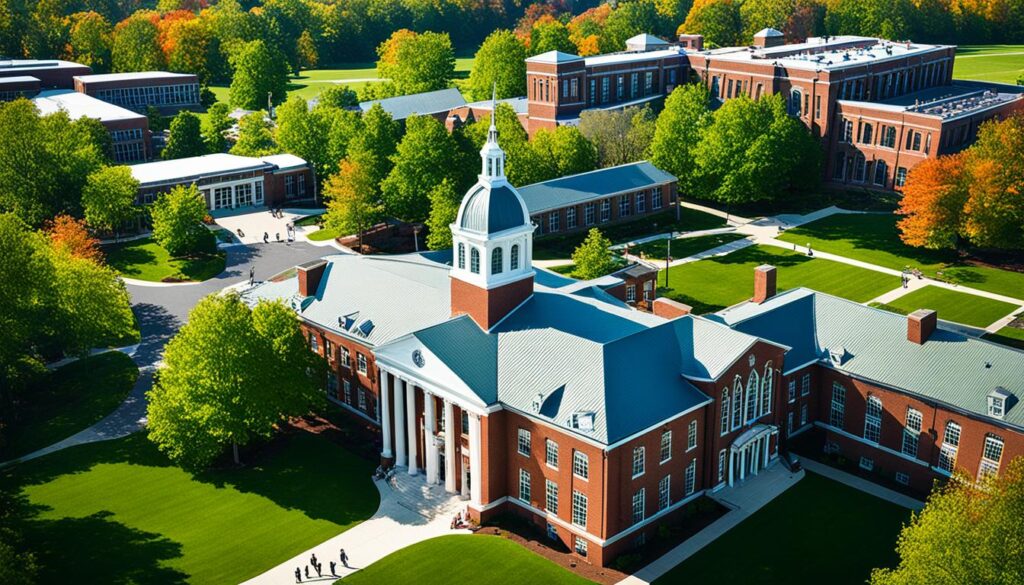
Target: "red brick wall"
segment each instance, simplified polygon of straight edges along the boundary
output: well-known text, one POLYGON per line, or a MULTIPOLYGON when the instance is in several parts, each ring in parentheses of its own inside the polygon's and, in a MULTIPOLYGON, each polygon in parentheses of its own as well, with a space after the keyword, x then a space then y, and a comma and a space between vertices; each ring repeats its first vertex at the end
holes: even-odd
POLYGON ((533 276, 488 290, 455 278, 451 278, 451 293, 452 315, 467 314, 484 330, 488 329, 529 297, 533 291, 533 276))
POLYGON ((673 181, 662 185, 662 206, 656 209, 652 208, 652 200, 651 189, 659 185, 649 185, 629 192, 594 200, 594 223, 587 225, 586 220, 585 203, 542 212, 532 215, 538 226, 537 235, 549 235, 587 230, 594 227, 601 228, 605 225, 622 221, 627 221, 672 210, 676 201, 678 187, 677 182, 673 181), (630 197, 630 215, 621 216, 619 212, 620 199, 624 194, 630 197), (601 221, 601 203, 606 200, 610 201, 610 215, 608 221, 601 221), (636 195, 640 192, 645 192, 645 204, 643 212, 636 212, 636 195), (576 223, 575 227, 569 227, 567 213, 570 208, 576 208, 576 223), (550 218, 553 214, 558 216, 559 228, 557 232, 550 232, 550 218))
POLYGON ((0 68, 0 77, 27 76, 35 77, 40 80, 40 84, 43 89, 74 89, 74 76, 87 75, 93 73, 90 67, 83 65, 78 66, 43 68, 21 68, 17 67, 5 68, 0 68))

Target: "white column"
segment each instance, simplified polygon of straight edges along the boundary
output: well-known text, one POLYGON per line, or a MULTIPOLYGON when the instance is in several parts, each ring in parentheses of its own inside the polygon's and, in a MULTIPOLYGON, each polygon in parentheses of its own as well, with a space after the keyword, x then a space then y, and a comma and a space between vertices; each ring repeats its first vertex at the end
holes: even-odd
POLYGON ((233 208, 237 207, 237 185, 235 186, 230 187, 231 191, 232 199, 232 206, 233 208))
POLYGON ((381 410, 380 414, 383 439, 383 449, 381 454, 383 458, 390 458, 394 455, 392 453, 391 430, 391 416, 390 412, 391 394, 387 378, 381 369, 381 375, 378 376, 381 402, 381 410))
POLYGON ((425 435, 426 475, 428 484, 436 484, 438 481, 438 452, 435 439, 436 425, 435 398, 430 392, 424 392, 425 411, 425 435))
POLYGON ((729 461, 728 480, 730 488, 734 482, 734 477, 735 455, 734 451, 730 448, 729 451, 729 461))
POLYGON ((456 471, 456 445, 455 438, 457 435, 456 424, 454 420, 454 408, 452 402, 446 399, 444 403, 445 448, 445 491, 448 493, 455 493, 456 481, 455 475, 456 471))
POLYGON ((399 380, 390 371, 387 375, 389 379, 394 386, 394 394, 395 398, 394 402, 395 408, 394 418, 395 424, 395 439, 396 455, 395 466, 403 466, 407 465, 406 449, 406 433, 405 400, 399 380))
POLYGON ((470 463, 471 503, 479 507, 482 503, 482 465, 481 422, 478 415, 472 413, 469 415, 470 429, 470 463))
POLYGON ((417 475, 417 448, 416 415, 415 387, 403 378, 402 383, 406 390, 406 394, 407 434, 409 451, 408 458, 408 471, 409 475, 417 475))
POLYGON ((746 470, 746 456, 747 448, 746 446, 741 450, 740 461, 741 459, 740 475, 740 479, 742 482, 745 478, 746 470))

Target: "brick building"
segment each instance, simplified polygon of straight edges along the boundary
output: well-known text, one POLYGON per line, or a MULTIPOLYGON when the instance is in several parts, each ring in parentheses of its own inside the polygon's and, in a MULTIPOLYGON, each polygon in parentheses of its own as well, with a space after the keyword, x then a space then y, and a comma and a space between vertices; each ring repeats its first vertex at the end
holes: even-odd
POLYGON ((157 107, 163 115, 172 115, 183 109, 196 109, 200 108, 199 84, 198 79, 194 74, 172 73, 160 71, 139 72, 89 75, 79 75, 74 77, 74 90, 115 105, 137 112, 145 112, 149 106, 157 107))
POLYGON ((258 206, 276 207, 314 198, 316 186, 313 170, 303 159, 290 154, 282 154, 259 157, 247 157, 222 153, 138 164, 129 166, 133 176, 140 184, 137 204, 150 204, 160 195, 179 185, 197 185, 210 210, 258 206))
POLYGON ((85 117, 98 119, 108 131, 111 136, 114 160, 119 163, 130 163, 146 160, 152 152, 151 141, 151 134, 146 116, 71 90, 49 90, 40 92, 32 101, 43 116, 63 110, 73 120, 85 117))
POLYGON ((505 511, 523 516, 588 562, 601 565, 645 543, 663 523, 680 521, 687 506, 709 490, 725 489, 774 464, 787 439, 815 425, 829 433, 822 446, 855 456, 914 487, 924 488, 956 467, 977 476, 997 472, 1005 460, 1024 453, 1024 411, 1014 405, 1023 388, 1024 353, 937 329, 934 312, 902 317, 801 288, 776 295, 774 267, 758 267, 752 300, 708 317, 691 316, 684 304, 654 301, 654 314, 634 310, 610 291, 650 276, 644 273, 580 282, 532 266, 534 226, 525 200, 504 178, 504 158, 493 125, 483 149, 480 179, 465 195, 452 228, 454 251, 394 256, 340 255, 297 267, 296 277, 258 285, 243 293, 248 302, 282 298, 297 311, 311 348, 329 362, 328 397, 379 429, 382 461, 467 499, 470 516, 481 521, 505 511))
POLYGON ((74 89, 74 76, 89 75, 92 71, 90 67, 76 63, 60 60, 13 59, 12 60, 0 59, 0 78, 18 77, 29 76, 38 79, 41 89, 74 89))
POLYGON ((0 102, 12 101, 19 98, 25 98, 29 99, 37 95, 41 90, 41 83, 38 78, 30 76, 14 76, 10 77, 0 77, 0 102))

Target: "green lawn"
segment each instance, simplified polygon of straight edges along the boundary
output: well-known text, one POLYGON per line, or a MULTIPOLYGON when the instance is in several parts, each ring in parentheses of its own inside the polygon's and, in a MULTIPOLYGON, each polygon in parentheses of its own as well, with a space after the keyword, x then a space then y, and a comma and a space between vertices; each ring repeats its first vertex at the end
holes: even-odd
POLYGON ((897 216, 885 214, 842 214, 830 216, 780 234, 779 239, 803 246, 810 242, 814 249, 855 259, 898 270, 908 267, 920 269, 926 275, 966 286, 1013 297, 1024 297, 1024 273, 1014 272, 989 267, 971 266, 960 263, 956 254, 951 251, 935 251, 906 246, 900 241, 896 226, 897 216))
POLYGON ((898 277, 827 260, 817 259, 774 246, 752 246, 726 255, 675 266, 669 269, 669 288, 665 289, 665 270, 659 273, 659 294, 692 306, 695 313, 700 314, 717 311, 750 298, 753 294, 754 268, 762 264, 771 264, 778 268, 778 291, 802 286, 863 303, 901 285, 898 277))
POLYGON ((338 229, 328 229, 322 228, 307 235, 308 239, 312 241, 323 241, 333 239, 341 236, 342 235, 338 229))
POLYGON ((171 465, 140 432, 126 438, 67 449, 1 472, 0 489, 21 498, 16 513, 28 547, 36 553, 39 583, 200 583, 240 583, 367 519, 378 507, 379 495, 370 478, 374 466, 321 437, 300 433, 269 446, 262 457, 251 455, 245 468, 191 474, 171 465))
POLYGON ((937 311, 940 319, 983 328, 1013 312, 1017 307, 1011 304, 961 292, 946 289, 934 286, 927 286, 896 299, 880 307, 905 314, 924 308, 937 311))
MULTIPOLYGON (((683 258, 712 249, 724 244, 745 238, 743 234, 733 233, 718 234, 671 240, 671 256, 676 259, 683 258)), ((664 261, 668 251, 668 240, 662 239, 631 247, 630 252, 635 255, 642 255, 645 259, 655 261, 664 261)))
POLYGON ((1018 325, 1009 325, 999 330, 995 333, 985 335, 984 339, 997 343, 1019 349, 1024 350, 1024 326, 1018 325))
POLYGON ((970 79, 1015 84, 1017 80, 1024 72, 1024 45, 969 45, 958 47, 954 65, 953 76, 958 79, 970 79))
POLYGON ((336 583, 347 585, 374 584, 387 584, 445 585, 461 582, 499 582, 503 585, 583 585, 591 582, 509 540, 496 536, 472 535, 451 535, 431 539, 414 545, 390 555, 336 583))
POLYGON ((7 430, 0 445, 0 462, 13 459, 62 440, 94 424, 116 409, 131 391, 138 375, 138 368, 127 355, 115 351, 84 358, 48 373, 37 388, 30 389, 20 410, 22 416, 13 427, 7 430))
POLYGON ((656 585, 704 583, 863 585, 873 568, 895 566, 899 561, 894 549, 900 528, 909 519, 910 511, 820 476, 808 472, 804 479, 728 532, 657 580, 656 585))
MULTIPOLYGON (((680 219, 676 220, 674 211, 669 211, 636 219, 629 222, 595 226, 615 244, 627 242, 634 239, 671 231, 695 231, 725 227, 725 221, 720 217, 687 208, 681 208, 680 219)), ((570 234, 538 237, 534 242, 534 258, 540 260, 559 259, 570 258, 574 250, 586 237, 589 230, 581 230, 570 234)))
POLYGON ((168 281, 204 281, 217 275, 225 269, 225 255, 221 252, 211 255, 205 255, 194 258, 172 258, 167 251, 151 238, 146 238, 119 244, 105 246, 103 250, 107 263, 125 277, 155 282, 168 281))

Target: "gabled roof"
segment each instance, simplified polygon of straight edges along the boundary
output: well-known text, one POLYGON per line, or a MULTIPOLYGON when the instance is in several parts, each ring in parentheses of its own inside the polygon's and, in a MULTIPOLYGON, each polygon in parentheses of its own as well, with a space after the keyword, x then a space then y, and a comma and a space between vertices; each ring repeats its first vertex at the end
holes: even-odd
POLYGON ((658 37, 646 33, 642 33, 627 39, 626 44, 627 50, 639 50, 646 51, 656 49, 660 49, 669 46, 669 43, 658 37))
POLYGON ((754 34, 754 38, 780 37, 784 36, 783 33, 773 28, 764 28, 754 34))
POLYGON ((531 214, 564 207, 634 190, 648 188, 677 180, 674 176, 656 167, 648 161, 636 162, 563 177, 521 187, 517 189, 531 214))
POLYGON ((396 120, 403 120, 413 115, 429 115, 448 111, 466 104, 465 100, 457 88, 449 88, 440 90, 369 101, 359 102, 360 111, 366 112, 375 104, 380 104, 382 108, 396 120))
POLYGON ((555 50, 546 52, 527 58, 525 62, 532 63, 560 64, 574 62, 584 60, 580 56, 555 50))

